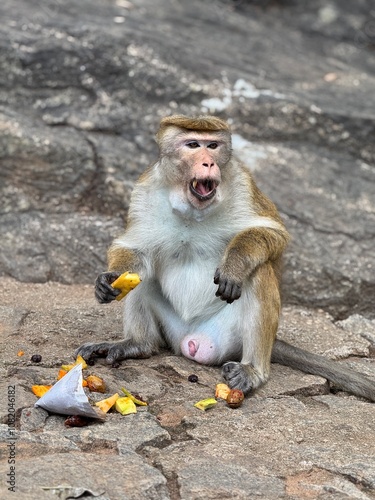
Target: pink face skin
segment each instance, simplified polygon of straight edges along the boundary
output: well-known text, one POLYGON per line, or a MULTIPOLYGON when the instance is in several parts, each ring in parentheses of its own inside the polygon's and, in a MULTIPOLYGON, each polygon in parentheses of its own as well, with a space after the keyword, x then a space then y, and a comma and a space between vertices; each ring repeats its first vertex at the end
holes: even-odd
POLYGON ((189 359, 191 359, 201 364, 216 364, 218 357, 217 347, 214 343, 211 338, 206 335, 202 333, 198 333, 185 336, 182 340, 180 345, 181 349, 183 355, 189 359))
POLYGON ((193 134, 190 136, 185 137, 179 146, 179 152, 182 164, 189 165, 189 169, 188 189, 187 196, 190 203, 197 208, 203 208, 211 203, 215 197, 216 191, 221 179, 221 173, 217 161, 220 152, 223 147, 223 143, 219 140, 215 140, 215 136, 207 134, 193 134))

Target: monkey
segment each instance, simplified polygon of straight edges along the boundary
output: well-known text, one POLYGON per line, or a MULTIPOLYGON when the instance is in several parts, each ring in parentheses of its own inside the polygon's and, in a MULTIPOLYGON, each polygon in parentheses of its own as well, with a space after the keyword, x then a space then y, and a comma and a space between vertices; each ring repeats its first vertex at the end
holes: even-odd
POLYGON ((282 256, 289 241, 289 235, 274 203, 258 188, 251 173, 232 153, 230 125, 225 121, 213 116, 188 117, 183 115, 172 115, 162 119, 155 138, 160 152, 158 160, 146 169, 135 184, 131 197, 125 232, 114 240, 108 250, 108 270, 96 277, 95 294, 99 303, 110 303, 121 292, 110 285, 124 271, 137 272, 143 281, 124 298, 124 339, 118 342, 85 343, 75 352, 85 359, 103 355, 109 364, 128 358, 150 357, 165 348, 201 364, 222 365, 222 377, 230 387, 240 389, 248 395, 269 380, 271 361, 287 365, 305 372, 323 376, 342 389, 375 401, 375 388, 371 381, 349 369, 338 366, 335 362, 290 345, 276 338, 281 308, 280 289, 282 256))

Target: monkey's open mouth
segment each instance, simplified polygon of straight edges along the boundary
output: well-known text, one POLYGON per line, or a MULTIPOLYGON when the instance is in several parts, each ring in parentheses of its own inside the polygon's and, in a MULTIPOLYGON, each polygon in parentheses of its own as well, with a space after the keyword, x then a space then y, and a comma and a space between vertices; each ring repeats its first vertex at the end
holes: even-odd
POLYGON ((201 180, 197 179, 193 179, 190 183, 189 187, 191 192, 198 200, 202 201, 206 201, 214 197, 216 192, 217 184, 213 179, 203 179, 201 180))

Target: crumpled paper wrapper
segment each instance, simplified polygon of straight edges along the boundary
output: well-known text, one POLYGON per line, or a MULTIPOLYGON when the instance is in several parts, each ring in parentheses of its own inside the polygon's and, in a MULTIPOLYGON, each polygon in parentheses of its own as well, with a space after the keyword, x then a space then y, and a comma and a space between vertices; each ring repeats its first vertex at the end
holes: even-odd
POLYGON ((68 372, 65 376, 55 383, 53 387, 35 403, 34 407, 40 407, 50 412, 66 415, 78 415, 103 420, 107 417, 100 409, 91 406, 82 386, 83 377, 82 374, 82 365, 78 364, 68 372))
POLYGON ((72 487, 68 485, 57 485, 59 486, 46 487, 42 487, 43 490, 47 490, 54 494, 61 500, 66 500, 78 498, 86 498, 88 499, 93 497, 99 500, 110 500, 106 495, 105 497, 105 492, 96 492, 90 489, 82 487, 72 487))

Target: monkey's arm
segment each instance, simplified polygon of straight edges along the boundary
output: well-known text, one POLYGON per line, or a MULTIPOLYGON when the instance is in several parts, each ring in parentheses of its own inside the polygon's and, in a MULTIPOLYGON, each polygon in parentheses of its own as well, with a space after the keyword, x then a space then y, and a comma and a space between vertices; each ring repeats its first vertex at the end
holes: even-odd
POLYGON ((276 263, 279 259, 289 240, 288 234, 281 224, 275 223, 276 228, 262 227, 256 227, 250 228, 238 234, 231 240, 226 249, 220 266, 216 271, 214 279, 214 283, 219 285, 216 294, 221 299, 230 303, 238 299, 241 295, 242 286, 244 279, 250 277, 259 266, 269 261, 276 263))
POLYGON ((132 272, 136 272, 140 270, 142 264, 139 256, 136 251, 125 247, 119 244, 115 241, 109 249, 107 254, 108 266, 108 272, 114 272, 123 273, 127 271, 132 272))

